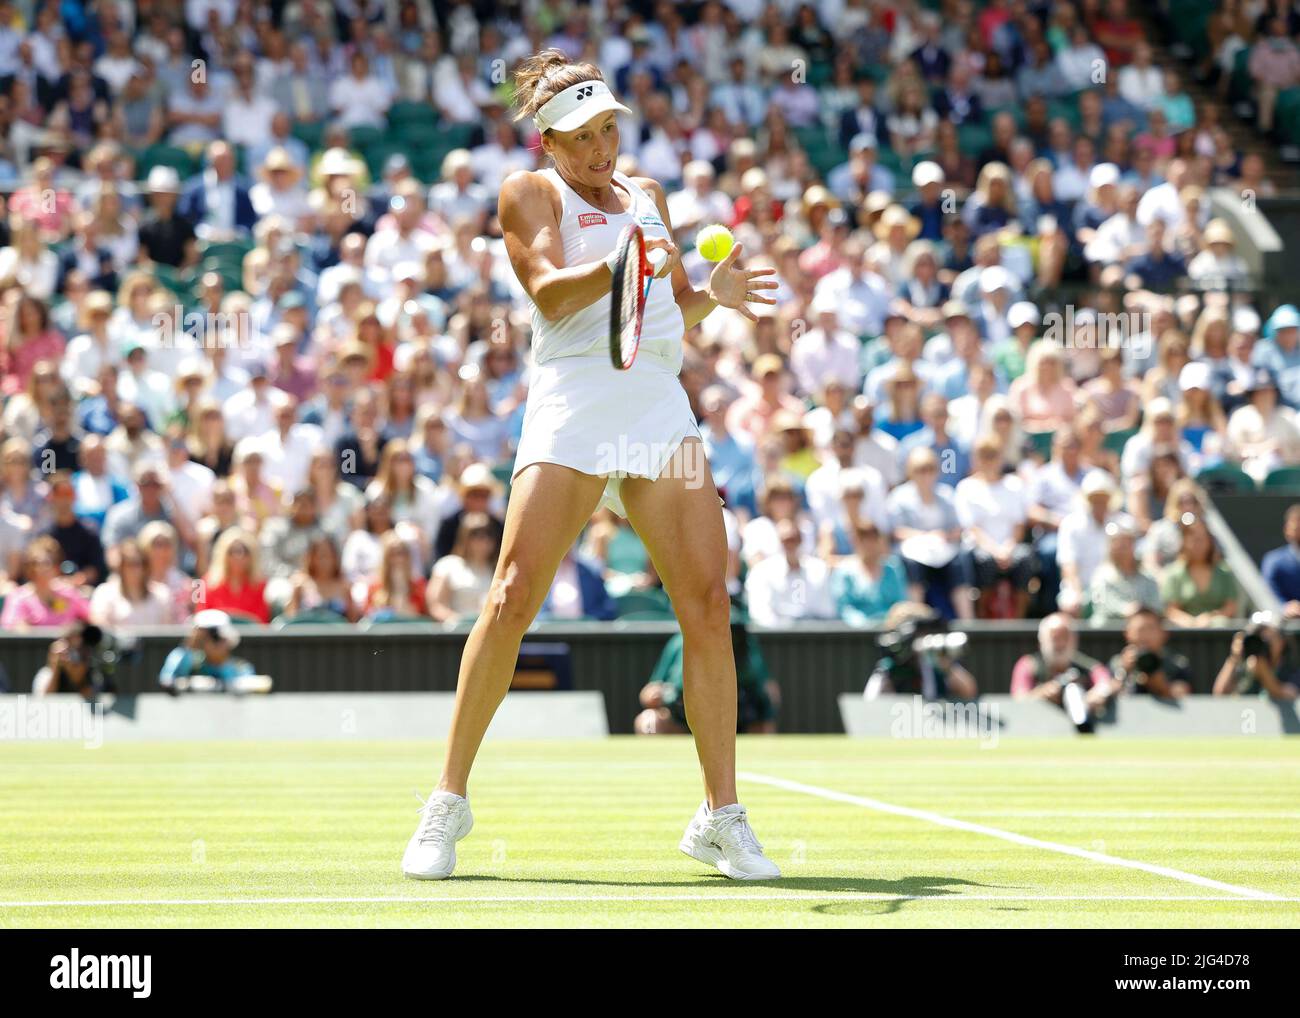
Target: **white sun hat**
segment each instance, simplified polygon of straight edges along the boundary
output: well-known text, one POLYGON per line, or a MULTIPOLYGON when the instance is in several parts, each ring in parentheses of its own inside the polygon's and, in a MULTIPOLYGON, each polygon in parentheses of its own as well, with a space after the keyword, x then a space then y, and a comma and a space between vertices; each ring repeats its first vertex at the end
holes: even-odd
POLYGON ((612 110, 630 114, 632 110, 617 101, 604 82, 592 80, 579 83, 563 90, 543 105, 534 116, 534 124, 541 133, 547 130, 570 131, 583 125, 600 113, 612 110))

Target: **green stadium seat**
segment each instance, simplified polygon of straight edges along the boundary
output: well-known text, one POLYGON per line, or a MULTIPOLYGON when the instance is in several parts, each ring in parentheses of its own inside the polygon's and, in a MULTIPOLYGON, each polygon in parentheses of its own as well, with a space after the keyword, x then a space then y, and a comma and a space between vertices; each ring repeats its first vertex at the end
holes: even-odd
POLYGON ((1209 492, 1255 492, 1257 488, 1255 480, 1236 466, 1222 465, 1201 470, 1195 477, 1196 482, 1209 492))
POLYGON ((606 550, 606 566, 612 573, 633 574, 644 572, 648 563, 648 554, 641 540, 630 527, 620 527, 616 534, 612 537, 606 550))
POLYGON ((383 143, 386 139, 388 132, 385 128, 363 125, 357 125, 349 130, 349 140, 352 147, 364 152, 367 148, 383 143))
POLYGON ((365 619, 358 626, 363 631, 374 628, 395 625, 425 625, 434 629, 437 625, 429 616, 395 614, 365 619))
POLYGON ((1276 493, 1300 493, 1300 467, 1291 466, 1276 468, 1269 473, 1265 479, 1262 487, 1265 492, 1276 493))
POLYGON ((409 156, 408 147, 395 140, 385 140, 366 145, 361 151, 371 177, 376 180, 381 179, 384 165, 391 156, 399 154, 409 156))
POLYGON ((201 250, 204 260, 215 258, 222 263, 242 267, 243 259, 252 250, 254 245, 250 242, 237 241, 208 242, 201 250))
POLYGON ((1027 432, 1026 436, 1030 442, 1034 453, 1045 460, 1050 460, 1053 440, 1056 434, 1053 430, 1043 432, 1027 432))
POLYGON ((436 109, 431 103, 402 101, 394 103, 388 112, 388 123, 393 127, 416 124, 437 125, 439 117, 436 109))
POLYGON ((474 136, 480 125, 473 123, 448 123, 440 125, 440 144, 446 153, 458 148, 469 148, 474 136))
POLYGON ((276 627, 280 629, 303 625, 352 625, 345 617, 335 612, 324 609, 315 609, 292 616, 281 616, 275 623, 276 627))
POLYGON ((184 149, 174 146, 159 144, 148 147, 139 153, 136 166, 137 179, 144 180, 154 167, 162 165, 174 168, 183 181, 200 170, 200 162, 184 149))
POLYGON ((652 622, 675 621, 676 617, 672 609, 666 610, 647 610, 630 612, 625 615, 621 613, 618 617, 618 621, 629 622, 652 622))
POLYGON ((497 480, 508 490, 511 485, 513 470, 513 460, 509 463, 498 463, 492 466, 491 471, 493 477, 497 480))
POLYGON ((326 126, 324 122, 295 122, 291 128, 291 134, 314 152, 322 147, 326 126))
POLYGON ((963 124, 958 127, 958 138, 961 151, 974 156, 992 145, 992 132, 990 128, 982 124, 963 124))
POLYGON ((1117 455, 1122 455, 1123 451, 1129 440, 1138 433, 1139 428, 1135 427, 1128 429, 1123 429, 1107 433, 1104 439, 1104 447, 1117 455))
POLYGON ((422 123, 407 123, 394 126, 389 136, 391 142, 402 147, 408 156, 414 151, 423 147, 439 145, 443 136, 443 130, 438 124, 422 123))
POLYGON ((616 598, 616 603, 618 608, 619 618, 625 618, 631 613, 654 612, 665 614, 669 617, 674 617, 670 601, 666 593, 661 590, 651 591, 631 591, 616 598))

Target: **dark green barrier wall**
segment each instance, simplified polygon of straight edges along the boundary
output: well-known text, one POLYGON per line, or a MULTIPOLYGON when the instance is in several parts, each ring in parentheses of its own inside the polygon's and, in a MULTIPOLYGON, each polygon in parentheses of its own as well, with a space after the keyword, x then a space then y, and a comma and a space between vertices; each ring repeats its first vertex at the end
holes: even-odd
POLYGON ((1261 493, 1241 494, 1226 494, 1216 493, 1213 497, 1214 504, 1246 551, 1258 565, 1266 552, 1283 545, 1283 519, 1286 509, 1300 500, 1294 496, 1261 493))
MULTIPOLYGON (((368 633, 348 627, 301 626, 283 630, 245 628, 239 653, 275 679, 280 692, 453 690, 465 631, 435 631, 430 628, 388 627, 368 633)), ((784 696, 780 727, 786 732, 821 733, 842 731, 835 698, 841 693, 861 691, 876 659, 874 633, 831 624, 797 629, 760 632, 759 642, 784 696)), ((627 733, 638 708, 638 693, 675 626, 669 623, 539 626, 527 639, 562 641, 571 648, 575 689, 599 690, 605 695, 611 732, 627 733)), ((971 623, 968 664, 985 692, 1007 692, 1014 660, 1036 646, 1036 623, 971 623)), ((1171 646, 1190 659, 1198 692, 1207 692, 1228 649, 1232 630, 1178 632, 1171 646)), ((165 654, 180 641, 181 630, 146 630, 136 657, 118 676, 121 692, 153 691, 165 654)), ((26 691, 35 672, 43 665, 49 642, 47 635, 7 635, 0 638, 0 658, 13 692, 26 691)), ((1105 660, 1122 646, 1120 630, 1083 630, 1080 643, 1084 652, 1105 660)))

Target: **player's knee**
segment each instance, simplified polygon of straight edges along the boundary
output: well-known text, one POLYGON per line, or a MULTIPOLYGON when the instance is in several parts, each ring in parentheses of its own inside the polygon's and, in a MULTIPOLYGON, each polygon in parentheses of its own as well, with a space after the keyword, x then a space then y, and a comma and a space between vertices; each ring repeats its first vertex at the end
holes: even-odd
POLYGON ((485 605, 484 613, 492 624, 522 632, 530 625, 538 609, 535 593, 536 586, 525 572, 514 564, 502 575, 493 579, 485 605))
POLYGON ((730 622, 731 603, 724 579, 719 578, 703 586, 674 606, 683 633, 691 632, 704 633, 728 629, 730 622))

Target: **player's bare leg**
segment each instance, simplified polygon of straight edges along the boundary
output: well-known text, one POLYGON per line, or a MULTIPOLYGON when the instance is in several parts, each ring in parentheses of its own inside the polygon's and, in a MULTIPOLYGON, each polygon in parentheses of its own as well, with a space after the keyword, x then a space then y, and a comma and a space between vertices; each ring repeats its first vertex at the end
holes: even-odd
POLYGON ((589 520, 604 489, 606 481, 557 464, 539 463, 523 469, 513 483, 505 521, 503 540, 493 581, 484 607, 467 640, 460 666, 456 699, 439 790, 465 795, 470 771, 485 732, 510 685, 522 637, 540 610, 561 561, 589 520))
POLYGON ((523 635, 541 607, 562 558, 575 541, 598 502, 606 481, 559 465, 544 463, 527 466, 514 480, 506 516, 502 547, 487 601, 468 638, 461 661, 456 698, 441 778, 424 810, 422 821, 407 847, 402 869, 410 876, 433 880, 449 876, 455 864, 455 842, 473 826, 466 796, 470 771, 486 730, 509 688, 523 635))
POLYGON ((738 879, 772 879, 780 873, 764 856, 737 801, 735 781, 735 745, 737 718, 737 687, 730 629, 730 604, 725 578, 727 555, 725 532, 716 489, 699 439, 692 438, 681 444, 658 481, 632 477, 622 481, 621 492, 629 521, 643 541, 671 599, 683 637, 684 705, 704 777, 706 799, 683 840, 682 850, 738 879))

